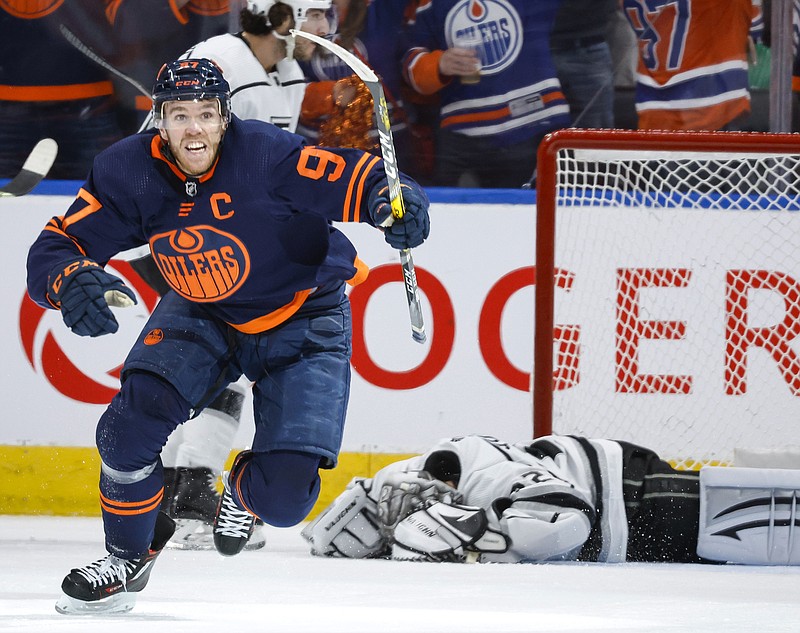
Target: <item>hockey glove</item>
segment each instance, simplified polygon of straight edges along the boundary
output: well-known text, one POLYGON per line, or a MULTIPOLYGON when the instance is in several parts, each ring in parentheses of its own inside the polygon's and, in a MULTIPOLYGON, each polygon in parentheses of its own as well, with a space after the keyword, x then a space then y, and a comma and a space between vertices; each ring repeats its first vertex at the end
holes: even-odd
POLYGON ((441 501, 449 504, 461 502, 462 496, 460 492, 443 482, 433 478, 430 474, 424 471, 392 473, 388 476, 380 491, 377 511, 384 534, 391 535, 398 524, 410 514, 436 501, 441 501))
POLYGON ((119 326, 109 307, 128 307, 137 303, 134 292, 117 277, 108 273, 93 260, 86 258, 79 258, 59 267, 51 272, 48 280, 48 297, 61 312, 65 323, 76 335, 93 337, 116 332, 119 326))
POLYGON ((313 521, 302 530, 301 535, 311 544, 311 554, 322 556, 358 558, 378 557, 388 553, 388 545, 379 528, 376 504, 367 494, 371 483, 369 479, 355 478, 341 494, 313 521))
POLYGON ((405 560, 441 562, 477 562, 482 552, 502 553, 508 549, 508 541, 503 534, 489 529, 486 513, 482 508, 436 502, 409 515, 398 524, 394 532, 394 542, 392 548, 392 560, 405 560))
POLYGON ((401 186, 401 193, 404 201, 405 213, 401 219, 393 219, 388 186, 380 188, 374 187, 368 198, 368 205, 370 216, 375 226, 383 227, 385 239, 392 247, 401 250, 417 247, 428 237, 430 230, 430 222, 428 210, 430 205, 429 199, 423 189, 410 179, 403 179, 401 186))

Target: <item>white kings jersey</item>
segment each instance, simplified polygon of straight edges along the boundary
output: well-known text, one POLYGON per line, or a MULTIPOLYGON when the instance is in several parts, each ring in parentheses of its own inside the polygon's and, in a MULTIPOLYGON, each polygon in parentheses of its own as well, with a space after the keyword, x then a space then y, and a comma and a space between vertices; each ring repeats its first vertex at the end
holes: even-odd
MULTIPOLYGON (((231 90, 231 110, 240 119, 255 119, 271 123, 289 132, 295 132, 306 87, 304 74, 296 61, 281 60, 274 68, 268 71, 263 67, 240 34, 223 34, 198 43, 179 58, 209 58, 221 68, 231 90)), ((153 127, 152 113, 144 122, 140 130, 153 127)))
POLYGON ((432 464, 440 462, 440 452, 450 452, 457 457, 460 473, 456 487, 464 496, 462 504, 481 507, 486 511, 490 526, 506 535, 511 543, 509 551, 502 554, 482 554, 482 562, 513 562, 567 560, 591 560, 603 562, 621 562, 626 560, 628 529, 622 491, 622 448, 617 442, 564 436, 548 436, 523 444, 507 444, 487 436, 468 436, 440 441, 425 454, 392 464, 378 471, 373 479, 369 496, 378 497, 383 484, 391 473, 425 470, 426 462, 434 477, 441 478, 432 464))
POLYGON ((233 113, 241 119, 256 119, 268 122, 290 132, 295 132, 306 87, 305 77, 297 62, 283 59, 271 70, 265 70, 240 34, 222 34, 199 43, 187 51, 181 58, 207 58, 213 60, 222 70, 231 90, 231 105, 233 113))

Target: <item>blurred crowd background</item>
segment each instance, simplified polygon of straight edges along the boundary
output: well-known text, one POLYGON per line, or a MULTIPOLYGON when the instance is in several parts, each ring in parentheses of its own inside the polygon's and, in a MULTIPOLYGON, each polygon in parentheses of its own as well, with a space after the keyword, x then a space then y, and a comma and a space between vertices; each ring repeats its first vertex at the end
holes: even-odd
MULTIPOLYGON (((518 187, 535 180, 535 149, 542 137, 557 128, 570 127, 769 131, 771 34, 769 0, 682 0, 662 4, 647 0, 332 0, 338 14, 336 41, 366 60, 380 75, 392 108, 392 124, 403 170, 425 186, 518 187), (451 50, 475 46, 482 73, 471 83, 457 69, 458 55, 451 50), (477 44, 466 41, 477 34, 477 44)), ((138 131, 150 107, 148 93, 159 67, 201 41, 218 34, 238 32, 245 0, 0 0, 0 178, 12 178, 38 139, 52 136, 61 148, 51 179, 84 180, 95 155, 113 142, 138 131), (112 66, 115 72, 98 64, 68 40, 68 30, 76 41, 112 66)), ((314 143, 364 146, 377 152, 373 135, 352 136, 343 124, 325 127, 325 121, 372 116, 355 98, 345 103, 330 97, 336 84, 351 79, 319 49, 315 58, 302 66, 309 84, 297 131, 314 143)), ((791 28, 796 50, 798 5, 794 2, 791 28)), ((791 130, 798 130, 793 104, 791 130)))

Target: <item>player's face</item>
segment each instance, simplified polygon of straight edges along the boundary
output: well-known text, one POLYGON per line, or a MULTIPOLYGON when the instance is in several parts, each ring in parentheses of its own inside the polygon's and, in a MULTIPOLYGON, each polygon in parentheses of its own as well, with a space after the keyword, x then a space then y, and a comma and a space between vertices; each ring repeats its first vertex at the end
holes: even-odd
MULTIPOLYGON (((305 20, 301 25, 300 30, 308 32, 321 37, 328 35, 331 31, 331 26, 326 12, 320 9, 312 9, 307 11, 305 20)), ((314 42, 301 37, 296 37, 295 41, 294 58, 300 61, 309 61, 311 58, 317 46, 314 42)))
POLYGON ((220 112, 219 102, 215 99, 201 101, 173 101, 165 103, 160 129, 162 137, 168 144, 179 168, 187 175, 198 176, 207 172, 213 166, 226 126, 225 122, 220 112))

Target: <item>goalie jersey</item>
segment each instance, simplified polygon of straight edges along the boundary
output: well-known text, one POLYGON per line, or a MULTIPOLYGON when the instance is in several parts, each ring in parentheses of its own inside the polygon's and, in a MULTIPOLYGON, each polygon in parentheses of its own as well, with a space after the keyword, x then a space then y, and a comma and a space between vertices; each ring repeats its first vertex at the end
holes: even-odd
POLYGON ((510 545, 508 552, 482 555, 483 562, 509 562, 575 560, 618 562, 626 560, 628 529, 622 486, 623 451, 620 442, 551 435, 526 444, 508 444, 487 436, 467 436, 440 441, 423 455, 389 465, 377 473, 372 482, 370 496, 378 494, 385 482, 399 472, 426 471, 436 479, 452 482, 462 495, 465 504, 485 509, 491 528, 509 537, 510 545))

